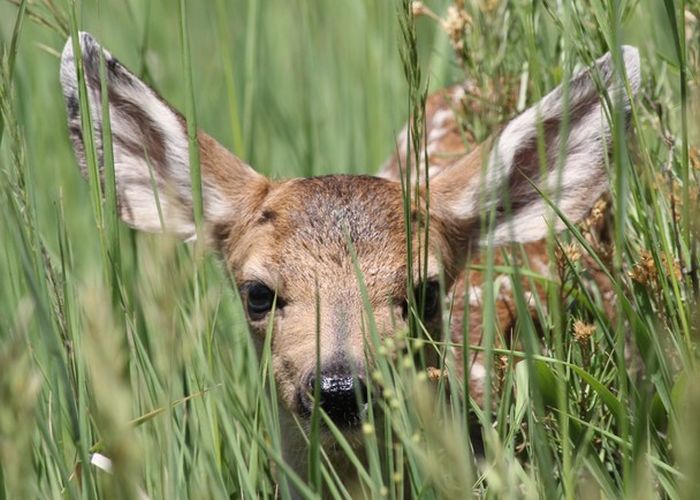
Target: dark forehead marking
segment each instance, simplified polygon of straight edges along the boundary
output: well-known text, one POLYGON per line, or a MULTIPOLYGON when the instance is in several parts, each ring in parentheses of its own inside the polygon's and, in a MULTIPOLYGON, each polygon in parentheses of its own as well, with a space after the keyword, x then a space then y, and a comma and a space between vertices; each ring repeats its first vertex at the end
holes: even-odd
POLYGON ((261 214, 257 221, 257 224, 264 224, 270 222, 274 222, 278 216, 276 212, 272 210, 268 209, 264 209, 261 214))

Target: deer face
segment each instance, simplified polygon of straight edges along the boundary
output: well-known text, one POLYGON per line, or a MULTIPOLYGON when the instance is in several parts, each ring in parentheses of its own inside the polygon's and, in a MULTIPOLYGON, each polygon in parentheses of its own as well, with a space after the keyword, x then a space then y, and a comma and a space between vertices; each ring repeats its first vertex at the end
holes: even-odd
MULTIPOLYGON (((223 253, 237 281, 253 333, 260 342, 272 328, 272 361, 280 397, 289 410, 300 416, 310 415, 315 384, 319 384, 322 407, 341 428, 358 424, 364 402, 356 403, 357 394, 364 395, 367 351, 369 328, 367 314, 358 280, 358 272, 362 275, 378 336, 388 335, 405 326, 407 259, 401 188, 397 183, 373 177, 345 176, 327 176, 273 184, 263 200, 253 213, 250 226, 244 233, 225 242, 223 253), (317 347, 320 354, 320 380, 315 380, 317 347)), ((433 231, 428 256, 427 289, 432 296, 426 300, 426 321, 435 320, 438 312, 438 256, 447 249, 439 231, 433 231)), ((414 269, 420 269, 417 254, 414 269)), ((413 248, 418 248, 417 235, 413 248)))
MULTIPOLYGON (((366 176, 333 176, 273 182, 251 169, 203 132, 199 132, 204 218, 203 236, 230 268, 243 299, 250 328, 259 345, 266 334, 271 334, 272 360, 279 396, 286 410, 304 419, 312 408, 310 395, 318 385, 322 407, 340 427, 351 428, 360 422, 364 403, 364 378, 373 353, 367 351, 368 316, 362 290, 366 291, 377 335, 386 336, 405 327, 408 272, 421 268, 418 255, 407 255, 402 189, 398 182, 366 176), (357 285, 361 274, 365 287, 357 285), (317 352, 320 371, 317 381, 317 352)), ((607 187, 606 162, 611 142, 610 128, 598 96, 599 86, 628 113, 629 101, 609 55, 598 60, 594 70, 578 73, 568 84, 568 93, 559 88, 507 125, 500 135, 448 167, 432 180, 417 206, 430 205, 430 228, 427 252, 427 275, 414 275, 415 282, 424 281, 428 295, 423 316, 428 325, 438 320, 437 276, 444 274, 448 288, 462 266, 470 248, 485 241, 496 245, 541 239, 550 229, 563 227, 538 192, 546 192, 571 223, 579 220, 607 187), (481 225, 483 210, 493 210, 488 228, 481 225), (560 135, 565 116, 568 135, 560 135)), ((86 151, 80 117, 74 49, 80 47, 98 160, 102 159, 100 53, 104 58, 120 216, 128 225, 144 231, 169 232, 188 240, 195 236, 185 119, 87 35, 83 33, 75 43, 69 40, 62 55, 61 74, 71 136, 80 165, 86 169, 86 151)), ((639 87, 639 60, 635 48, 623 48, 624 69, 633 93, 639 87)), ((408 224, 418 230, 428 216, 416 208, 408 224)), ((423 248, 416 238, 411 248, 423 248)), ((412 239, 424 233, 414 229, 412 239)))

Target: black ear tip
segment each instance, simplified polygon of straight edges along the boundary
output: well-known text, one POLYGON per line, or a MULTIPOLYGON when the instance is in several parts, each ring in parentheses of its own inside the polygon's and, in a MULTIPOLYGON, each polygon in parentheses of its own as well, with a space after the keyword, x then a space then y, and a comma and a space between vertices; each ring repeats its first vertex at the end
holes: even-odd
MULTIPOLYGON (((87 32, 79 32, 78 34, 80 49, 84 57, 88 54, 95 52, 100 46, 93 36, 87 32)), ((74 56, 73 51, 73 41, 71 37, 68 37, 61 56, 62 64, 65 62, 72 61, 74 56)))
MULTIPOLYGON (((98 60, 98 57, 101 47, 94 37, 89 32, 79 32, 78 35, 80 50, 87 72, 89 72, 97 66, 93 63, 98 60)), ((64 86, 76 78, 75 72, 74 49, 73 40, 69 37, 62 52, 61 61, 61 80, 64 86)), ((105 58, 109 55, 105 53, 105 58)))

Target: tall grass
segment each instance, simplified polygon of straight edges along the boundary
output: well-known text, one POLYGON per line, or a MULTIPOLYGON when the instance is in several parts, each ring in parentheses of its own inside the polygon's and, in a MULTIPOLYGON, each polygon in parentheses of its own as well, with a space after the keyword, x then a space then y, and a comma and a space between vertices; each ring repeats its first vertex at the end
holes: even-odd
MULTIPOLYGON (((449 356, 451 339, 427 337, 418 318, 409 330, 383 340, 370 325, 370 338, 379 357, 370 378, 375 405, 363 427, 365 449, 356 453, 335 428, 339 445, 358 470, 363 494, 375 497, 647 497, 694 498, 700 490, 700 387, 697 383, 698 301, 697 177, 700 163, 698 71, 700 67, 700 4, 697 0, 541 2, 475 0, 464 7, 470 18, 457 59, 442 26, 429 16, 411 17, 409 2, 264 2, 241 0, 206 3, 132 0, 122 3, 41 1, 0 3, 0 407, 0 498, 137 496, 154 498, 287 497, 292 488, 304 496, 350 497, 314 432, 309 435, 308 455, 315 459, 307 477, 295 474, 283 461, 269 337, 258 360, 235 289, 215 259, 168 238, 136 234, 116 221, 110 180, 103 195, 99 182, 82 183, 70 151, 56 58, 68 34, 87 29, 200 126, 266 175, 287 177, 331 173, 372 173, 394 149, 393 137, 411 114, 416 145, 424 139, 420 119, 425 91, 468 77, 483 91, 486 112, 464 118, 479 140, 606 50, 612 50, 619 65, 619 44, 629 43, 641 49, 644 83, 628 128, 613 115, 614 144, 610 166, 615 243, 608 256, 590 245, 577 227, 549 238, 558 284, 522 266, 494 266, 497 249, 488 249, 480 270, 486 277, 509 274, 516 292, 526 283, 544 286, 536 324, 518 292, 517 350, 503 349, 494 317, 493 280, 485 280, 484 344, 464 351, 487 349, 489 389, 483 409, 470 400, 449 356), (603 260, 617 291, 617 313, 611 318, 580 259, 554 256, 571 241, 603 260), (435 348, 443 357, 437 382, 429 380, 417 354, 435 348), (96 451, 112 459, 112 474, 89 464, 96 451), (574 335, 576 321, 589 326, 590 336, 574 335)), ((440 17, 450 1, 425 2, 440 17)), ((409 179, 405 186, 407 211, 416 198, 409 179)), ((506 261, 515 261, 521 249, 512 248, 506 261)))

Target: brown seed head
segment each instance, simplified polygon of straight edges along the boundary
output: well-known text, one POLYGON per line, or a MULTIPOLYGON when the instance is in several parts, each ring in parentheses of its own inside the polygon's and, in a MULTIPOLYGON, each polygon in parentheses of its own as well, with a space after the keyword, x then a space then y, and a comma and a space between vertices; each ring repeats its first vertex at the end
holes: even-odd
POLYGON ((581 224, 581 229, 584 234, 589 234, 597 228, 602 222, 605 216, 605 214, 608 208, 608 201, 603 197, 596 202, 588 215, 581 224))
MULTIPOLYGON (((629 274, 632 280, 642 285, 654 288, 659 287, 659 271, 651 253, 644 249, 641 253, 639 262, 635 264, 629 274)), ((673 275, 677 279, 681 279, 681 274, 680 263, 676 260, 670 262, 666 255, 661 255, 661 262, 662 272, 673 275)))
POLYGON ((567 264, 567 260, 573 264, 579 261, 581 257, 581 251, 579 246, 575 243, 570 243, 559 247, 556 249, 555 254, 558 262, 561 266, 565 266, 567 264))
POLYGON ((446 18, 442 21, 442 25, 448 36, 453 47, 458 53, 462 51, 463 47, 463 41, 464 33, 468 25, 470 25, 472 21, 468 13, 464 9, 455 5, 448 7, 446 18))
POLYGON ((582 344, 585 343, 592 337, 596 330, 596 326, 593 324, 588 324, 580 320, 576 320, 573 326, 573 330, 574 338, 577 342, 582 344))
POLYGON ((426 371, 428 379, 433 382, 438 382, 442 377, 446 375, 447 374, 443 371, 435 367, 430 366, 426 368, 426 371))

